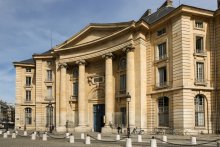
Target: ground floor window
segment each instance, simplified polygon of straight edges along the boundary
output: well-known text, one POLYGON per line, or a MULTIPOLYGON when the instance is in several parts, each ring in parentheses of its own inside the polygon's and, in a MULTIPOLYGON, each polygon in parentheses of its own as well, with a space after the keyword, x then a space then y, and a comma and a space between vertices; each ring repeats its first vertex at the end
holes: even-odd
POLYGON ((28 125, 32 124, 32 109, 30 108, 25 108, 25 124, 30 124, 28 125))
POLYGON ((158 121, 159 125, 159 126, 164 127, 168 127, 169 125, 169 98, 167 97, 160 97, 158 100, 158 116, 159 120, 158 118, 159 122, 158 121))
POLYGON ((205 126, 205 107, 204 102, 205 100, 203 96, 201 95, 197 95, 195 98, 194 102, 195 104, 195 126, 205 126))
POLYGON ((46 114, 47 112, 46 117, 47 123, 46 121, 46 126, 49 127, 53 125, 53 106, 49 104, 46 108, 46 114))

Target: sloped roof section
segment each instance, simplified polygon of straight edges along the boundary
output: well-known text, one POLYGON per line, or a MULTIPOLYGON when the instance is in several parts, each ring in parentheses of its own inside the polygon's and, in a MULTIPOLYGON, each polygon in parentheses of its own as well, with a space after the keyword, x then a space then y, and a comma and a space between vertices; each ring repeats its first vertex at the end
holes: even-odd
POLYGON ((150 15, 149 16, 145 15, 140 18, 140 20, 144 20, 146 23, 151 24, 152 24, 157 21, 164 17, 176 9, 173 7, 164 7, 162 8, 161 8, 154 13, 150 15))
POLYGON ((29 59, 24 60, 17 62, 14 63, 25 64, 35 64, 34 60, 31 58, 29 59))

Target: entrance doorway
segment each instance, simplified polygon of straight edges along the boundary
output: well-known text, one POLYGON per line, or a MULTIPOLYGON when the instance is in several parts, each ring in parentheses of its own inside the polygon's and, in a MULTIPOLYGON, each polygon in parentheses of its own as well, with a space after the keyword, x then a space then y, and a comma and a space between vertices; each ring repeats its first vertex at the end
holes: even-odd
POLYGON ((93 106, 94 120, 94 131, 97 132, 101 132, 101 128, 104 127, 104 118, 103 120, 105 113, 105 105, 103 104, 96 104, 94 105, 93 106))

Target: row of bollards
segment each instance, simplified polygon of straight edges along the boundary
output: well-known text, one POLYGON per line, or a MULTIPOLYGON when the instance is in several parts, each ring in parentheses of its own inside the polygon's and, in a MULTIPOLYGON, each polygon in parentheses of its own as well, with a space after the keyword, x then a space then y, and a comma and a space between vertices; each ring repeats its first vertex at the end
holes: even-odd
MULTIPOLYGON (((90 138, 91 137, 87 135, 86 138, 84 133, 81 133, 81 139, 85 140, 85 144, 91 144, 90 138)), ((74 140, 74 136, 72 134, 68 133, 66 133, 66 138, 68 138, 70 143, 74 143, 75 142, 74 140)), ((153 136, 152 139, 150 141, 150 147, 157 147, 157 141, 153 136)), ((131 138, 127 138, 126 141, 126 147, 132 147, 132 142, 131 138)), ((3 138, 8 138, 8 134, 9 136, 10 134, 10 131, 5 132, 3 133, 0 129, 0 135, 3 134, 3 138)), ((36 140, 37 132, 33 132, 31 135, 31 140, 36 140)), ((191 137, 191 144, 195 145, 196 143, 197 145, 196 138, 196 137, 191 137)), ((45 132, 42 137, 43 142, 44 141, 47 141, 47 136, 48 138, 47 132, 45 132)), ((142 135, 138 135, 137 138, 138 136, 137 140, 138 142, 142 142, 142 135)), ((164 142, 162 143, 167 143, 167 136, 164 135, 162 141, 164 142)), ((16 130, 15 132, 11 134, 12 136, 12 138, 16 138, 16 134, 18 133, 16 130)), ((102 138, 100 133, 98 134, 97 135, 97 140, 101 140, 102 138)), ((120 140, 120 135, 118 134, 117 133, 116 138, 117 141, 120 140)), ((27 136, 27 131, 24 131, 24 136, 27 136)))

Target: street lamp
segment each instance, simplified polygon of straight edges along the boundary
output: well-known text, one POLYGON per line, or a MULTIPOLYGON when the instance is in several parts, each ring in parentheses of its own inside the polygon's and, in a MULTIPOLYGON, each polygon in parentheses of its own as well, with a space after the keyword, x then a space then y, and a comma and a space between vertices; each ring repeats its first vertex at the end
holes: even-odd
POLYGON ((129 93, 127 93, 125 97, 128 104, 128 114, 127 112, 128 116, 128 120, 127 118, 128 121, 127 132, 127 137, 130 138, 130 130, 129 117, 129 102, 131 101, 131 97, 129 93))

